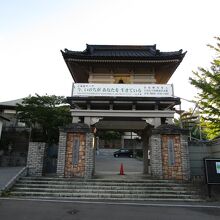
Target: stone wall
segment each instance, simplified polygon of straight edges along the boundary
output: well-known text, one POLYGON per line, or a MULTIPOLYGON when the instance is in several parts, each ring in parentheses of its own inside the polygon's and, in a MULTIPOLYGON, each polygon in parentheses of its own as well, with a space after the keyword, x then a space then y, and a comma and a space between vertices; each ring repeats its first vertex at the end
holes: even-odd
POLYGON ((199 140, 197 141, 190 141, 189 144, 189 153, 190 161, 191 177, 194 179, 199 180, 204 178, 204 163, 203 159, 208 157, 213 158, 220 158, 220 139, 214 139, 216 140, 208 141, 199 140))
POLYGON ((44 158, 45 156, 46 144, 41 142, 30 142, 29 145, 27 161, 28 173, 28 175, 33 176, 42 176, 43 168, 44 158))
POLYGON ((211 156, 215 158, 220 158, 220 139, 216 139, 212 141, 209 141, 212 143, 208 144, 211 146, 211 156))

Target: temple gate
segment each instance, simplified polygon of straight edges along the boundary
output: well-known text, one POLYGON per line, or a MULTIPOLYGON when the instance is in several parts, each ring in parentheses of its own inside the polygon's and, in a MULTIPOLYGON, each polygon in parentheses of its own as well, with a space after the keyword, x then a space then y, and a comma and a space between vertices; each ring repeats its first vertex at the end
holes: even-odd
POLYGON ((184 131, 171 124, 175 111, 175 105, 180 104, 180 98, 174 96, 174 92, 173 85, 166 84, 178 66, 181 62, 185 55, 181 50, 173 52, 162 52, 156 48, 156 45, 144 46, 102 45, 87 45, 86 51, 72 51, 65 49, 62 53, 63 57, 72 76, 74 81, 71 97, 67 97, 71 107, 72 125, 60 131, 60 141, 59 145, 57 173, 59 176, 92 178, 96 167, 94 166, 96 142, 94 136, 97 130, 119 130, 125 132, 133 132, 137 134, 141 137, 143 142, 144 162, 143 172, 148 174, 148 153, 150 149, 151 155, 150 164, 151 168, 150 175, 157 178, 185 180, 189 179, 188 147, 184 131))

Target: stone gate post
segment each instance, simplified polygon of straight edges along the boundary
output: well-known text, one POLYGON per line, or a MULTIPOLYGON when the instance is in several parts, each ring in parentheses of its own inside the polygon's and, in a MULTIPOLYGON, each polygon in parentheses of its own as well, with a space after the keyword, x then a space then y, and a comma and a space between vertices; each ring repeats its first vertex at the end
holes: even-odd
POLYGON ((45 154, 46 146, 47 145, 43 142, 29 142, 28 154, 27 159, 28 175, 33 176, 42 176, 43 172, 43 166, 45 154))
POLYGON ((158 127, 152 131, 152 135, 150 139, 151 155, 151 172, 152 176, 158 178, 162 179, 185 180, 189 180, 190 178, 189 154, 188 148, 187 131, 178 127, 174 125, 168 124, 163 124, 158 127))
POLYGON ((85 124, 81 123, 74 123, 60 130, 59 147, 58 151, 57 170, 57 175, 61 177, 78 177, 91 178, 93 174, 94 170, 94 135, 91 131, 89 126, 85 124))

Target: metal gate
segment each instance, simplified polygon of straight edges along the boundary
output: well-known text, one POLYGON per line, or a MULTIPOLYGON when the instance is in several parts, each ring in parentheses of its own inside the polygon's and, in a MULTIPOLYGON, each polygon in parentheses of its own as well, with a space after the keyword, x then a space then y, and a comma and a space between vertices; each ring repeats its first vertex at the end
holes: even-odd
POLYGON ((56 173, 57 165, 58 146, 57 144, 49 144, 46 146, 46 150, 44 160, 44 172, 43 170, 44 175, 50 174, 54 174, 56 173))

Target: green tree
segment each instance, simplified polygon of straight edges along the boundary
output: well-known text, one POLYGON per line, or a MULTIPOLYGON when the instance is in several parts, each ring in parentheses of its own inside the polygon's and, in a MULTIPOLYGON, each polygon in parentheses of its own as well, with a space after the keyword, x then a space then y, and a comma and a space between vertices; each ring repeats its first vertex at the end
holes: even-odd
POLYGON ((207 133, 208 138, 212 139, 213 138, 220 135, 220 37, 216 37, 217 42, 215 46, 209 45, 207 46, 216 52, 215 57, 211 63, 210 68, 206 69, 199 66, 198 71, 193 72, 195 78, 190 78, 191 84, 198 88, 198 105, 200 109, 202 116, 203 122, 203 126, 207 126, 205 130, 207 133))
POLYGON ((98 131, 98 135, 101 139, 106 140, 110 140, 121 139, 122 134, 123 136, 122 132, 118 131, 98 131))
POLYGON ((22 103, 17 105, 17 118, 26 123, 32 130, 31 136, 32 140, 39 139, 48 143, 57 143, 59 138, 59 127, 71 123, 70 109, 69 105, 67 105, 65 97, 52 95, 50 96, 47 95, 41 96, 37 94, 34 96, 30 96, 24 99, 22 103), (40 130, 40 135, 38 134, 40 130))

